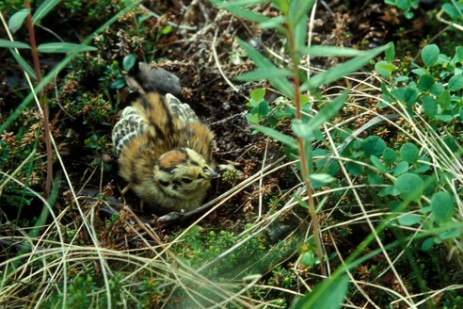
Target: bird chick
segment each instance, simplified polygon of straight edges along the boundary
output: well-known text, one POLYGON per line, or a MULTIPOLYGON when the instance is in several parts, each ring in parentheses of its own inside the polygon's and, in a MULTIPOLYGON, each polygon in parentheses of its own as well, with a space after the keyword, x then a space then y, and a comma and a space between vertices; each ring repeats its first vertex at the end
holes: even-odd
POLYGON ((181 102, 171 94, 164 95, 149 91, 141 93, 140 97, 123 110, 120 120, 115 125, 112 132, 112 140, 118 159, 120 176, 128 182, 130 187, 148 207, 150 211, 157 213, 166 213, 174 211, 190 211, 200 206, 210 186, 211 179, 217 177, 216 165, 212 157, 212 146, 214 134, 205 124, 201 122, 189 105, 181 102))

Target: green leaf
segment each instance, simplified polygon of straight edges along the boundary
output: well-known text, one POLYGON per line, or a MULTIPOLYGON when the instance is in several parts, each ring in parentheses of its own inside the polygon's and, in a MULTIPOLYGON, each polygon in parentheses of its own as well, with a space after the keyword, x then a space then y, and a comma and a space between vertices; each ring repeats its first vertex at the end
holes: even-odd
POLYGON ((365 55, 367 53, 364 51, 351 48, 344 48, 333 46, 312 45, 312 46, 304 48, 300 51, 312 57, 353 57, 365 55))
POLYGON ((291 121, 291 125, 292 129, 296 135, 300 137, 306 141, 310 143, 315 139, 315 136, 314 131, 312 127, 310 127, 309 123, 310 122, 299 119, 294 119, 291 121))
POLYGON ((303 86, 309 89, 314 89, 319 87, 322 85, 330 83, 350 74, 356 71, 375 57, 382 52, 387 49, 389 45, 385 45, 365 52, 363 54, 343 63, 329 69, 310 78, 303 86))
POLYGON ((375 70, 381 75, 387 78, 391 77, 393 72, 397 69, 395 65, 386 61, 380 61, 375 64, 375 70))
POLYGON ((174 27, 170 24, 168 24, 166 25, 160 29, 159 34, 164 35, 166 35, 172 32, 173 28, 174 27))
POLYGON ((312 174, 309 176, 310 180, 315 181, 326 184, 327 183, 333 182, 335 179, 334 177, 328 174, 322 173, 315 173, 317 174, 312 174))
POLYGON ((392 149, 388 147, 385 147, 382 153, 383 159, 386 164, 391 165, 396 162, 397 156, 397 152, 392 149))
POLYGON ((442 5, 442 10, 446 13, 453 19, 457 19, 459 17, 459 13, 457 9, 451 4, 449 3, 444 3, 446 4, 442 5))
POLYGON ((349 173, 353 175, 354 176, 358 176, 362 174, 364 170, 364 167, 361 165, 354 162, 347 162, 345 165, 349 173))
POLYGON ((313 253, 309 251, 308 252, 304 252, 300 257, 300 262, 306 267, 310 268, 314 266, 315 265, 316 259, 313 253))
POLYGON ((11 31, 11 32, 15 33, 18 29, 20 29, 26 18, 29 14, 30 10, 28 9, 22 9, 18 11, 11 16, 8 22, 8 26, 11 31))
MULTIPOLYGON (((251 59, 256 65, 259 69, 263 69, 267 70, 270 69, 279 70, 276 66, 264 56, 257 51, 250 45, 242 40, 238 40, 239 44, 246 52, 251 59)), ((270 75, 265 78, 280 91, 285 95, 290 98, 294 98, 294 90, 292 86, 286 78, 281 76, 274 76, 270 75)))
POLYGON ((12 48, 25 49, 29 49, 32 47, 26 43, 14 41, 0 39, 0 48, 12 48))
POLYGON ((421 52, 421 57, 425 66, 428 67, 432 66, 438 59, 438 58, 440 51, 438 46, 434 44, 431 44, 424 47, 421 52))
POLYGON ((456 49, 455 55, 458 60, 460 63, 463 62, 463 46, 458 46, 456 49))
POLYGON ((439 104, 444 110, 449 108, 451 104, 451 95, 448 90, 445 90, 439 95, 438 100, 439 104))
POLYGON ((425 96, 424 98, 423 96, 422 103, 423 109, 426 114, 427 115, 432 117, 432 116, 436 115, 438 109, 438 105, 435 99, 431 96, 425 96))
POLYGON ((57 5, 62 1, 58 0, 46 0, 48 1, 44 1, 37 9, 32 18, 33 25, 34 24, 36 24, 44 17, 57 5))
POLYGON ((322 125, 330 120, 333 116, 337 114, 344 104, 349 92, 344 91, 341 95, 335 98, 332 102, 325 106, 314 116, 308 121, 307 120, 293 119, 292 122, 292 128, 296 135, 300 137, 309 142, 311 142, 316 139, 316 135, 319 129, 322 125))
POLYGON ((279 16, 271 18, 265 22, 259 23, 259 27, 263 29, 271 28, 275 28, 277 29, 281 28, 286 19, 285 18, 284 16, 279 16))
POLYGON ((127 72, 131 70, 131 68, 135 65, 136 61, 136 55, 134 54, 128 54, 123 58, 122 67, 123 65, 123 70, 127 72))
POLYGON ((380 174, 375 172, 368 172, 367 177, 368 180, 368 184, 373 186, 380 185, 383 183, 383 180, 380 174))
POLYGON ((293 309, 310 309, 315 308, 332 309, 336 309, 341 308, 342 304, 347 292, 348 284, 348 277, 345 275, 338 277, 332 277, 325 279, 320 283, 310 292, 298 300, 292 308, 293 309))
POLYGON ((251 4, 260 3, 264 1, 241 1, 225 2, 221 1, 213 0, 212 3, 218 7, 229 11, 234 15, 245 19, 251 21, 259 23, 267 22, 269 18, 259 13, 247 9, 244 7, 251 4))
POLYGON ((273 78, 280 77, 287 77, 292 75, 293 74, 289 71, 285 69, 280 69, 275 67, 273 68, 261 68, 254 71, 244 73, 239 76, 235 78, 235 80, 242 81, 246 81, 267 80, 271 75, 273 78))
POLYGON ((402 174, 409 170, 409 166, 408 162, 404 161, 403 161, 398 164, 397 165, 393 170, 393 175, 397 177, 402 174))
POLYGON ((404 143, 400 149, 400 155, 402 159, 403 160, 409 163, 415 163, 418 159, 419 155, 419 151, 418 147, 411 143, 404 143))
POLYGON ((377 156, 373 156, 373 154, 370 158, 370 160, 376 168, 380 171, 384 173, 387 173, 389 171, 388 169, 381 161, 377 156))
POLYGON ((422 222, 422 216, 414 214, 406 214, 404 215, 403 215, 398 218, 398 222, 402 225, 407 226, 412 226, 414 225, 422 222))
POLYGON ((433 77, 434 76, 432 76, 428 74, 421 75, 418 81, 418 87, 421 91, 425 91, 429 90, 433 86, 435 81, 433 77))
POLYGON ((443 192, 438 192, 433 195, 431 199, 431 209, 435 220, 440 224, 446 223, 450 221, 456 210, 455 207, 455 198, 449 193, 445 191, 441 191, 443 192))
POLYGON ((296 140, 292 137, 284 134, 272 128, 267 127, 258 125, 253 125, 252 128, 272 138, 288 146, 293 149, 298 149, 298 144, 296 140))
POLYGON ((391 42, 388 46, 388 47, 385 51, 386 60, 389 62, 393 62, 395 59, 395 47, 393 42, 391 42))
POLYGON ((312 8, 315 2, 315 0, 292 0, 290 5, 289 12, 289 16, 288 20, 294 25, 292 26, 299 24, 297 23, 302 23, 301 20, 303 17, 307 17, 310 9, 312 8))
POLYGON ((323 124, 327 122, 333 117, 337 114, 344 104, 349 94, 346 89, 342 94, 337 97, 330 103, 322 108, 315 116, 311 118, 309 123, 312 128, 316 129, 320 128, 323 124))
POLYGON ((421 250, 424 251, 429 251, 432 247, 434 244, 434 237, 430 237, 432 238, 428 238, 424 240, 421 246, 421 250))
POLYGON ((445 88, 443 84, 439 82, 437 82, 432 86, 431 90, 431 94, 437 97, 444 91, 445 91, 445 88))
POLYGON ((251 91, 250 94, 251 99, 257 102, 259 102, 264 99, 266 91, 266 89, 264 88, 256 88, 251 91))
POLYGON ((58 42, 54 42, 52 43, 48 43, 40 44, 37 48, 38 52, 45 53, 63 53, 74 52, 95 51, 98 49, 89 45, 72 43, 58 42))
POLYGON ((380 138, 376 136, 369 136, 369 137, 362 141, 362 149, 364 152, 366 157, 368 158, 373 155, 379 157, 382 153, 386 147, 386 145, 385 141, 380 138))
POLYGON ((448 83, 448 88, 449 90, 454 92, 463 89, 463 77, 460 73, 459 75, 456 75, 451 78, 450 79, 448 83))
POLYGON ((410 107, 415 103, 417 99, 419 94, 418 90, 414 87, 410 85, 406 88, 402 87, 399 87, 391 91, 391 95, 398 100, 403 103, 410 107))
MULTIPOLYGON (((302 15, 302 17, 298 23, 294 24, 293 37, 294 37, 295 49, 296 51, 300 51, 302 49, 306 47, 307 35, 307 25, 308 15, 306 14, 307 15, 302 15)), ((297 52, 294 56, 298 57, 301 55, 297 52)), ((301 0, 306 2, 310 2, 310 0, 301 0)), ((297 1, 291 1, 293 2, 297 2, 300 0, 295 0, 297 1)), ((297 61, 299 61, 299 58, 297 58, 297 61)))
POLYGON ((32 79, 37 80, 37 78, 34 70, 27 62, 19 53, 17 53, 15 49, 10 49, 10 51, 18 64, 19 64, 24 71, 26 71, 29 76, 31 76, 32 79))
POLYGON ((415 201, 419 200, 422 195, 424 188, 424 182, 420 176, 414 173, 405 173, 398 177, 394 183, 394 187, 400 192, 400 196, 405 200, 410 201, 415 201))

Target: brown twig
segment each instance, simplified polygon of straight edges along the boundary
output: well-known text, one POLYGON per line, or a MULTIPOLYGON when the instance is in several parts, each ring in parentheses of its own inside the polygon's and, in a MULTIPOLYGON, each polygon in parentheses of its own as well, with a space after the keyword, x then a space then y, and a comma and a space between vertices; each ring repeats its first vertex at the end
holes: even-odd
MULTIPOLYGON (((43 111, 43 121, 45 140, 47 160, 47 172, 45 185, 44 192, 44 198, 48 199, 50 193, 53 180, 52 159, 52 148, 50 138, 50 126, 48 114, 48 107, 46 99, 42 91, 39 95, 39 99, 42 111, 43 111)), ((26 20, 29 33, 29 38, 31 47, 31 51, 33 60, 34 70, 36 74, 37 79, 37 83, 41 83, 41 78, 39 58, 38 54, 33 22, 32 23, 31 6, 29 0, 24 0, 25 8, 29 10, 29 13, 26 20)))

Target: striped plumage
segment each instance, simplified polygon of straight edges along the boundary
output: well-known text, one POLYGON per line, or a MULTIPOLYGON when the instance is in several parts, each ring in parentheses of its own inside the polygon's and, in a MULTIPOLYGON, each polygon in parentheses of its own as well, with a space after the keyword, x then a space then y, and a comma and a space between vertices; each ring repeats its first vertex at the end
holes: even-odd
POLYGON ((120 120, 115 124, 112 134, 114 148, 118 157, 119 173, 129 184, 130 188, 146 203, 151 211, 157 213, 164 213, 172 211, 192 210, 200 206, 210 185, 211 179, 217 176, 212 155, 212 145, 214 134, 204 123, 200 122, 197 116, 189 105, 182 103, 171 94, 161 95, 155 92, 142 92, 139 98, 123 110, 120 120))

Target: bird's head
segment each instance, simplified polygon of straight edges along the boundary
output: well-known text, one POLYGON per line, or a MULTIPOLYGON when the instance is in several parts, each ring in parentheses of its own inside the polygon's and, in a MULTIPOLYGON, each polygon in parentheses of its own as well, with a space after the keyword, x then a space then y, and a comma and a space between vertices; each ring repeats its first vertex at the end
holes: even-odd
POLYGON ((159 186, 160 190, 164 192, 166 195, 184 200, 192 199, 198 197, 202 197, 210 186, 211 179, 218 177, 218 173, 208 164, 203 156, 197 152, 189 148, 178 148, 162 154, 156 162, 154 169, 154 180, 159 186))

